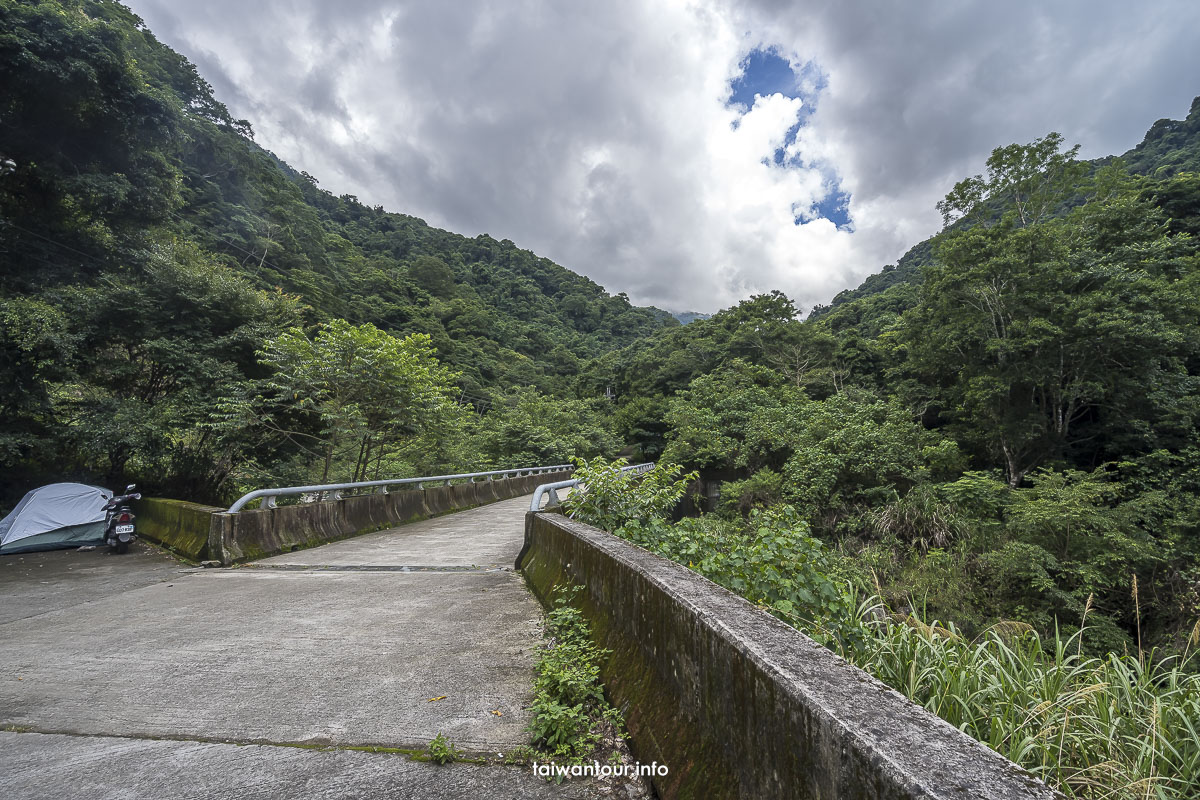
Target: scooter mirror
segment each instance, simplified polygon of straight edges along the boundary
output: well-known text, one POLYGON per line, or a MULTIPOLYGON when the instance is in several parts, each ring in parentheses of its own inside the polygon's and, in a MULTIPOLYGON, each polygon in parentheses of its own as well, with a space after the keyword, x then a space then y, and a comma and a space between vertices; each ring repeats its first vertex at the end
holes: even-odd
POLYGON ((130 484, 125 488, 124 493, 129 494, 133 492, 136 488, 136 484, 130 484))

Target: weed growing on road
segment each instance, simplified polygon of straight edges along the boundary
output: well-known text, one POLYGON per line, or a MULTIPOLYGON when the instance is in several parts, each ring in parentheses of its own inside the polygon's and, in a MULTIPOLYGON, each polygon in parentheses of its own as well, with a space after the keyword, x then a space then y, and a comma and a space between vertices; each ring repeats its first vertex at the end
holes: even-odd
POLYGON ((462 759, 462 754, 451 741, 447 739, 443 733, 439 733, 429 744, 428 749, 428 755, 430 760, 438 764, 448 764, 462 759))
POLYGON ((572 604, 581 586, 558 592, 554 607, 547 615, 547 637, 550 643, 540 654, 534 688, 536 695, 532 706, 533 718, 530 727, 534 744, 558 763, 579 763, 594 755, 609 733, 615 736, 621 726, 620 714, 604 698, 600 677, 600 661, 609 651, 596 647, 591 639, 589 626, 581 611, 572 604))

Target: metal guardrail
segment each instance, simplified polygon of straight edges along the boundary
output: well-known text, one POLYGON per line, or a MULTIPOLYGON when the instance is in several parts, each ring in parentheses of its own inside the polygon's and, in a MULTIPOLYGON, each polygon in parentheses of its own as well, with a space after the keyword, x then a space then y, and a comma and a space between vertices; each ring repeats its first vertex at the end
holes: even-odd
POLYGON ((387 494, 387 487, 416 484, 418 489, 424 488, 424 484, 438 482, 447 487, 454 480, 467 480, 474 483, 479 477, 494 481, 498 475, 502 479, 512 477, 522 477, 574 469, 573 464, 559 465, 459 474, 319 485, 263 489, 253 491, 242 496, 225 513, 237 513, 253 500, 263 498, 263 508, 276 508, 275 497, 313 493, 333 492, 333 499, 340 499, 343 491, 366 488, 375 488, 378 493, 387 494))
MULTIPOLYGON (((563 481, 541 485, 536 488, 531 503, 530 510, 536 512, 542 510, 540 506, 543 496, 549 495, 546 508, 552 508, 562 504, 556 490, 574 487, 581 483, 581 479, 570 479, 563 481)), ((620 468, 622 472, 630 472, 639 473, 651 471, 655 466, 655 462, 648 462, 642 464, 632 465, 620 468)))

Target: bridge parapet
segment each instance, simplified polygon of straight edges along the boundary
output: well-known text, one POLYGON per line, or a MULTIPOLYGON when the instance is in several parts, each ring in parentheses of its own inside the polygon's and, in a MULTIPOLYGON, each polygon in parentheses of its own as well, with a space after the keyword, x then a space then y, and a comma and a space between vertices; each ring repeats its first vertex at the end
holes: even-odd
POLYGON ((532 493, 541 482, 565 479, 573 468, 569 464, 465 474, 430 476, 348 484, 333 484, 258 490, 244 496, 228 510, 156 498, 140 500, 139 515, 159 522, 144 529, 146 536, 169 546, 188 559, 219 561, 225 566, 383 529, 403 523, 532 493), (304 494, 329 495, 329 500, 276 506, 275 497, 304 494), (245 504, 262 497, 264 508, 247 509, 245 504), (342 494, 353 491, 370 492, 356 495, 342 494))
POLYGON ((694 572, 603 531, 553 513, 528 512, 521 567, 533 591, 548 605, 556 586, 584 586, 578 597, 600 646, 612 652, 601 669, 606 691, 624 714, 637 760, 668 765, 669 774, 652 779, 662 798, 767 798, 885 800, 1047 800, 1062 797, 1025 771, 771 615, 694 572))

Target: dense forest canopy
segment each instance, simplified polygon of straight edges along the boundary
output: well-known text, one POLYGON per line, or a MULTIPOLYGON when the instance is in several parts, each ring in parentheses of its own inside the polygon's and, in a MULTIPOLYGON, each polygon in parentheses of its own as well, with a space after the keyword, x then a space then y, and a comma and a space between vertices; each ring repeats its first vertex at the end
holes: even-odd
MULTIPOLYGON (((1187 225, 1186 219, 1196 215, 1187 211, 1189 176, 1200 172, 1200 96, 1194 100, 1186 120, 1160 119, 1152 126, 1141 143, 1120 157, 1120 161, 1130 173, 1161 179, 1182 176, 1185 180, 1175 183, 1168 181, 1152 190, 1157 193, 1175 194, 1182 205, 1168 214, 1174 226, 1187 225)), ((919 283, 922 276, 921 267, 933 262, 932 238, 917 244, 902 256, 895 265, 885 266, 880 272, 868 277, 859 287, 842 291, 828 305, 813 308, 809 317, 816 318, 843 304, 882 293, 896 286, 895 296, 905 297, 911 288, 909 284, 919 283)), ((1090 170, 1096 170, 1112 162, 1113 156, 1087 163, 1090 170)), ((1077 203, 1082 197, 1073 193, 1069 201, 1077 203)), ((1163 203, 1172 202, 1164 198, 1163 203)))
POLYGON ((967 178, 946 197, 946 231, 921 247, 920 281, 895 281, 802 322, 798 310, 780 293, 760 296, 684 328, 665 331, 592 362, 580 381, 618 387, 620 427, 646 454, 697 468, 723 485, 724 503, 742 511, 783 501, 801 510, 811 528, 857 557, 863 576, 901 605, 919 603, 931 614, 975 629, 997 619, 1021 620, 1047 632, 1077 624, 1089 606, 1096 647, 1120 650, 1149 617, 1155 642, 1188 635, 1200 614, 1197 562, 1200 461, 1200 245, 1192 234, 1200 217, 1200 175, 1175 168, 1200 149, 1199 102, 1186 123, 1158 124, 1156 130, 1192 130, 1190 141, 1173 140, 1165 167, 1134 175, 1119 159, 1096 165, 1077 162, 1058 136, 995 150, 986 177, 967 178), (1143 588, 1140 620, 1128 599, 1135 575, 1143 588))
POLYGON ((1128 158, 1080 163, 1059 134, 994 150, 983 173, 956 184, 941 203, 946 229, 807 320, 782 293, 764 294, 680 329, 664 330, 592 361, 580 375, 580 387, 615 386, 617 430, 645 456, 700 472, 710 510, 670 522, 638 501, 661 496, 678 470, 628 490, 602 460, 584 467, 597 488, 573 510, 646 549, 692 568, 817 639, 935 713, 1031 770, 1071 797, 1191 799, 1200 789, 1200 745, 1194 725, 1200 709, 1200 278, 1200 97, 1184 122, 1160 121, 1128 158))

